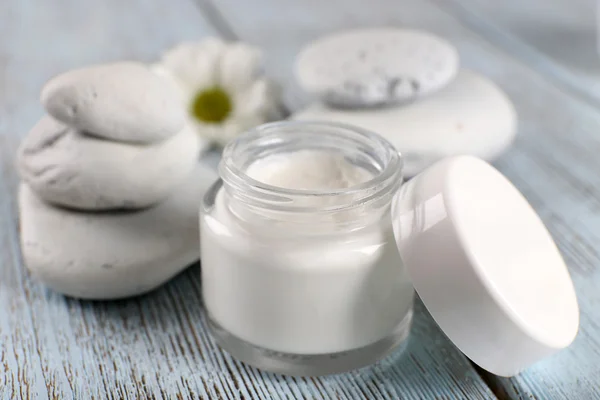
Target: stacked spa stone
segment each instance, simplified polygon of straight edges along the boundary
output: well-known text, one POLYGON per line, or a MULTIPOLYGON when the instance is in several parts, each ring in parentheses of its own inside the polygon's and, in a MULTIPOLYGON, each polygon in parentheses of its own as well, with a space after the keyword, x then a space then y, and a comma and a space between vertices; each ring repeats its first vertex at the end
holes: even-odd
POLYGON ((428 32, 394 28, 374 28, 353 30, 329 35, 309 44, 299 54, 296 61, 296 74, 303 89, 319 97, 319 101, 294 114, 291 118, 301 120, 323 120, 350 124, 379 133, 393 143, 404 156, 404 171, 407 176, 412 176, 444 157, 459 155, 472 155, 492 161, 505 151, 514 139, 516 132, 516 113, 508 97, 489 79, 475 72, 460 68, 459 54, 451 43, 428 32))
POLYGON ((128 296, 151 290, 171 277, 198 258, 197 211, 201 196, 214 177, 213 173, 198 165, 198 140, 194 132, 186 128, 184 111, 176 88, 169 82, 157 76, 141 63, 121 62, 69 71, 50 80, 42 90, 41 100, 47 112, 23 140, 18 156, 18 166, 22 182, 19 198, 22 247, 25 262, 29 270, 43 282, 61 293, 84 298, 111 298, 128 296))

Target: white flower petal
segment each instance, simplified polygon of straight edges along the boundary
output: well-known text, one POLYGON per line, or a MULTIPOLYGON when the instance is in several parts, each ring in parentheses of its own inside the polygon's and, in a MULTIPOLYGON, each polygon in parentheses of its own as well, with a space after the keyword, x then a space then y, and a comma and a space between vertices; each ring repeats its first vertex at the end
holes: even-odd
POLYGON ((182 43, 172 48, 163 54, 162 59, 162 63, 165 69, 169 71, 180 80, 186 84, 195 79, 196 74, 193 68, 194 62, 193 64, 196 44, 189 42, 182 43))
POLYGON ((215 138, 215 140, 219 145, 224 146, 245 131, 242 126, 240 126, 238 122, 234 120, 229 120, 224 124, 222 125, 220 133, 218 138, 215 138))
POLYGON ((252 116, 248 116, 243 118, 236 118, 231 120, 236 122, 235 123, 237 127, 237 131, 238 131, 237 135, 241 134, 258 126, 266 122, 262 116, 256 115, 252 116))
POLYGON ((244 120, 228 119, 223 122, 217 124, 205 123, 198 121, 190 121, 195 131, 201 139, 224 146, 229 142, 247 130, 259 124, 249 119, 244 120))
POLYGON ((202 42, 195 55, 195 64, 198 70, 198 74, 204 76, 205 80, 196 83, 196 87, 210 87, 218 84, 220 67, 220 63, 227 46, 221 39, 215 38, 211 38, 202 42))
POLYGON ((252 84, 247 90, 235 94, 234 101, 234 113, 236 117, 246 117, 254 115, 257 115, 264 118, 272 109, 275 103, 274 94, 269 83, 266 79, 262 78, 252 83, 252 84))
POLYGON ((204 51, 213 53, 216 52, 222 52, 227 44, 224 40, 218 37, 208 37, 196 43, 196 48, 204 51))
POLYGON ((157 75, 162 77, 166 76, 170 77, 172 76, 171 74, 162 64, 158 63, 154 63, 149 65, 150 70, 157 75))
POLYGON ((212 142, 214 138, 219 136, 220 125, 216 124, 208 124, 200 122, 196 120, 191 120, 190 123, 194 130, 200 138, 206 139, 212 142))
POLYGON ((257 48, 243 43, 237 42, 228 46, 221 61, 221 68, 220 81, 223 86, 233 91, 247 88, 258 75, 262 72, 263 62, 262 52, 257 48))
POLYGON ((220 60, 226 45, 220 38, 208 38, 199 42, 189 42, 183 43, 175 47, 168 51, 163 55, 162 62, 165 68, 171 72, 184 85, 196 89, 214 86, 217 82, 220 60))
POLYGON ((152 72, 161 78, 166 80, 176 88, 180 96, 183 105, 187 105, 189 96, 189 93, 179 80, 173 75, 171 71, 166 68, 161 64, 153 64, 149 67, 152 72))

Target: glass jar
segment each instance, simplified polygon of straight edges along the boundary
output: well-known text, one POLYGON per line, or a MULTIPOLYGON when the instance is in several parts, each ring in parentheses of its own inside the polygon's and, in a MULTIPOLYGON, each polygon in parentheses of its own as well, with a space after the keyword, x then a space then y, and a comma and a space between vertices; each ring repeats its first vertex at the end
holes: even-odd
POLYGON ((311 122, 281 122, 262 126, 245 134, 226 147, 220 166, 220 177, 204 197, 200 220, 203 299, 213 334, 219 344, 236 358, 263 369, 294 375, 317 375, 340 372, 373 363, 407 339, 412 317, 413 286, 440 329, 470 359, 485 370, 501 376, 512 376, 530 365, 568 346, 578 333, 579 321, 577 298, 566 266, 546 227, 524 197, 500 172, 476 157, 458 156, 441 160, 402 185, 402 160, 392 145, 378 135, 345 125, 311 122), (318 162, 319 154, 334 162, 318 162), (255 175, 257 165, 267 175, 255 175), (269 164, 272 155, 281 164, 269 164), (509 354, 500 350, 517 349, 509 354))
POLYGON ((219 168, 220 178, 204 197, 201 212, 201 247, 203 299, 212 333, 219 345, 239 360, 269 371, 298 375, 317 375, 343 372, 370 364, 384 356, 406 340, 411 325, 413 290, 396 246, 391 220, 391 201, 402 183, 402 161, 400 155, 389 142, 379 136, 360 129, 339 124, 314 122, 279 122, 261 126, 243 135, 225 148, 219 168), (369 172, 373 179, 346 189, 316 190, 287 189, 258 182, 245 173, 252 163, 273 155, 284 155, 304 150, 315 150, 334 153, 353 165, 369 172))

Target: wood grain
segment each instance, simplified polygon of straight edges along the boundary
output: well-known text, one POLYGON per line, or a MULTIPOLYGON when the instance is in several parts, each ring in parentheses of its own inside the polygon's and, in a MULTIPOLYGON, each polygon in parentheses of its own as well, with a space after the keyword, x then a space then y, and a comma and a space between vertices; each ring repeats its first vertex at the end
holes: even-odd
MULTIPOLYGON (((555 68, 558 62, 520 57, 523 50, 510 41, 499 45, 496 37, 486 30, 474 30, 472 25, 464 22, 446 2, 415 0, 390 1, 376 0, 367 4, 358 0, 307 1, 300 3, 289 1, 256 0, 246 6, 234 0, 220 0, 216 5, 238 35, 263 46, 269 50, 272 72, 284 82, 293 82, 293 56, 307 42, 325 33, 347 28, 373 26, 402 26, 426 29, 450 40, 458 47, 463 65, 482 72, 489 76, 505 90, 514 102, 519 116, 519 136, 513 148, 495 164, 522 191, 539 213, 559 245, 574 280, 581 308, 581 330, 576 340, 570 348, 534 366, 515 378, 505 380, 485 374, 486 379, 499 396, 515 398, 562 399, 585 399, 600 398, 600 323, 600 293, 597 289, 600 285, 600 201, 600 160, 597 155, 600 149, 600 116, 598 108, 591 106, 592 102, 556 76, 548 73, 548 68, 555 68)), ((530 1, 501 3, 493 5, 507 20, 523 8, 541 6, 541 2, 530 1)), ((308 100, 293 83, 287 86, 288 100, 295 106, 305 104, 308 100)), ((554 9, 576 7, 572 2, 553 2, 549 7, 554 9)), ((590 82, 581 81, 581 86, 591 86, 590 82)), ((576 70, 568 72, 576 77, 576 70)))

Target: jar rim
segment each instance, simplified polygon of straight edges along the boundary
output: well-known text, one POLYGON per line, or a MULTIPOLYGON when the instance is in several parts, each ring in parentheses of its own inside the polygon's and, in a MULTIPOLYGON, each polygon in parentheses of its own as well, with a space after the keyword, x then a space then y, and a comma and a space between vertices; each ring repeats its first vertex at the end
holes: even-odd
POLYGON ((223 180, 228 183, 234 181, 248 189, 276 196, 308 196, 312 197, 346 195, 354 195, 380 186, 387 181, 402 181, 403 174, 403 158, 401 154, 389 141, 378 134, 362 128, 347 124, 335 122, 314 120, 308 121, 280 121, 263 124, 247 131, 231 142, 224 148, 219 168, 219 172, 223 180), (316 129, 330 130, 324 134, 343 136, 348 136, 352 135, 361 138, 373 148, 385 152, 388 158, 382 170, 370 179, 347 188, 317 189, 294 189, 271 185, 257 180, 251 177, 241 168, 236 164, 237 154, 250 142, 261 139, 268 135, 286 130, 307 131, 316 129))

